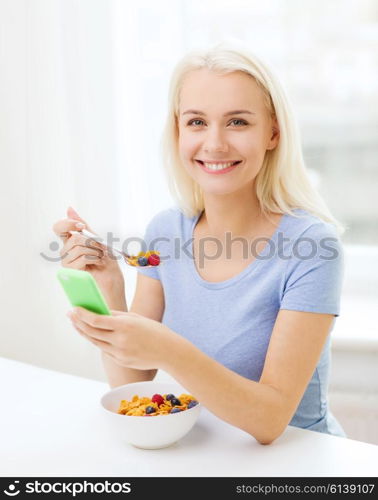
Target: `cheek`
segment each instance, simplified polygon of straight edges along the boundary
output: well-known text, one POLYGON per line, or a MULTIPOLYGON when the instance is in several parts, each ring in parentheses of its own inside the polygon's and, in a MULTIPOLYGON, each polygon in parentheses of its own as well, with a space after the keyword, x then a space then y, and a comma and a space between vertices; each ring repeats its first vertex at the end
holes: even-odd
POLYGON ((235 147, 242 153, 247 157, 254 158, 258 159, 264 156, 266 148, 265 146, 266 140, 264 134, 256 131, 243 137, 239 137, 235 143, 235 147))
POLYGON ((231 140, 230 143, 232 152, 235 152, 235 154, 242 157, 248 161, 253 161, 253 159, 259 156, 259 151, 261 148, 261 144, 258 137, 253 134, 245 134, 243 137, 241 134, 231 140))
POLYGON ((192 134, 186 134, 184 133, 179 135, 179 146, 180 156, 184 159, 191 159, 194 153, 198 148, 199 144, 198 143, 198 139, 192 134))

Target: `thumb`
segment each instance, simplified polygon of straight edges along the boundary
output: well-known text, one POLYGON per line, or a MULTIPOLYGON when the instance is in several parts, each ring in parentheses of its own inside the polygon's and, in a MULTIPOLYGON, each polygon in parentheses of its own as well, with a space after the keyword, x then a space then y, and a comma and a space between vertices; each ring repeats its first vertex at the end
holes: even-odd
POLYGON ((77 212, 70 206, 67 209, 67 214, 68 218, 74 219, 79 221, 84 224, 85 224, 85 226, 90 232, 94 233, 94 232, 90 226, 89 226, 85 220, 81 218, 77 212))
POLYGON ((70 218, 72 218, 80 221, 85 223, 85 222, 74 209, 70 206, 69 206, 67 210, 67 216, 70 218))

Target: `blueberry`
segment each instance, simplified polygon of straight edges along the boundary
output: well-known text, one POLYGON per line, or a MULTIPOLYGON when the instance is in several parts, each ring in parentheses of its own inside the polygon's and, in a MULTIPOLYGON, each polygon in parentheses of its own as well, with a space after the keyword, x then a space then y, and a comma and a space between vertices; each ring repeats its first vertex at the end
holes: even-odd
POLYGON ((145 257, 142 257, 138 258, 138 265, 141 266, 147 266, 148 264, 148 259, 145 257))
POLYGON ((173 397, 174 398, 176 397, 172 394, 169 394, 166 396, 166 400, 170 401, 173 397))
POLYGON ((198 405, 198 401, 194 400, 191 400, 187 406, 187 409, 193 408, 194 406, 198 405))
POLYGON ((179 399, 175 397, 174 397, 170 400, 172 405, 173 406, 181 406, 181 403, 179 399))
POLYGON ((151 406, 147 406, 145 410, 146 414, 150 414, 156 412, 156 409, 155 408, 151 406))
POLYGON ((179 408, 172 408, 170 412, 171 414, 180 412, 183 411, 179 408))

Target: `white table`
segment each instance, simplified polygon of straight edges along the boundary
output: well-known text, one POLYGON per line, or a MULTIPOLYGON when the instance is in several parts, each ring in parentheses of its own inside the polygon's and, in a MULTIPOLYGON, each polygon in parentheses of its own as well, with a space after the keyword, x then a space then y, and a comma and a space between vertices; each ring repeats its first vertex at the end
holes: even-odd
POLYGON ((262 446, 246 433, 222 421, 204 409, 198 421, 188 435, 171 447, 159 450, 141 450, 115 440, 103 419, 99 405, 99 399, 108 389, 107 384, 45 369, 0 357, 0 394, 1 400, 0 423, 0 476, 86 477, 199 476, 265 477, 348 476, 377 476, 378 446, 301 429, 290 426, 272 445, 262 446))

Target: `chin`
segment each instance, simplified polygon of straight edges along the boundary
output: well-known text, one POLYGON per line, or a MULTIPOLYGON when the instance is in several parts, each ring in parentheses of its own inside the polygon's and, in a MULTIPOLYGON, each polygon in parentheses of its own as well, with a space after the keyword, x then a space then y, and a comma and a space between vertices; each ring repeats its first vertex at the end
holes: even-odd
POLYGON ((203 193, 205 194, 214 195, 227 195, 239 191, 240 188, 236 187, 233 188, 229 186, 213 186, 203 185, 199 184, 203 193))

